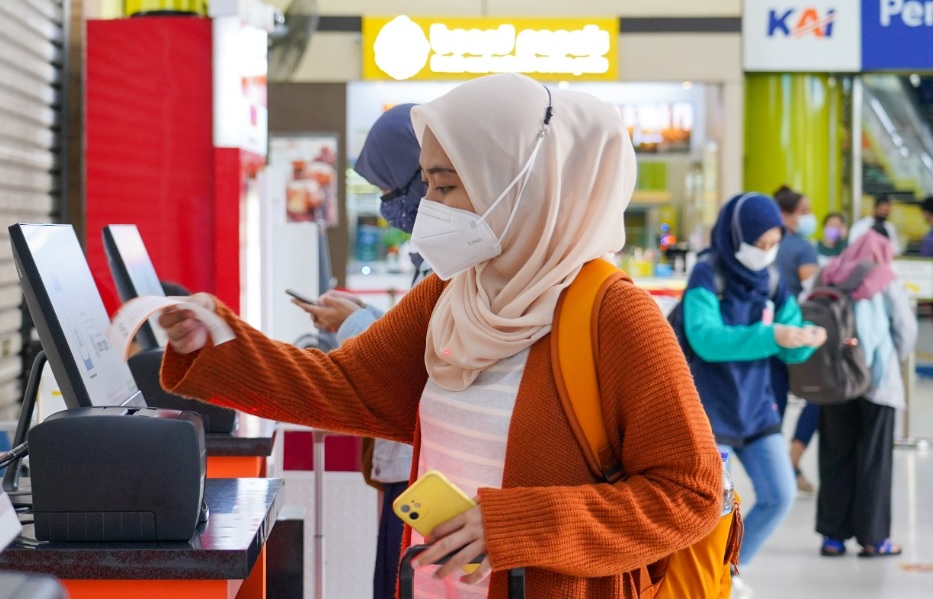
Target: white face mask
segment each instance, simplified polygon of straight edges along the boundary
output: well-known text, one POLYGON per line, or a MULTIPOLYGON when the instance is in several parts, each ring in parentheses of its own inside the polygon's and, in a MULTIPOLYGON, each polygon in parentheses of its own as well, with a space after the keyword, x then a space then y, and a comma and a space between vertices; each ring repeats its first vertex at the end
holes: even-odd
POLYGON ((748 269, 756 272, 766 269, 775 261, 778 251, 778 245, 773 246, 770 250, 765 251, 755 246, 741 242, 739 251, 735 253, 735 258, 748 269))
POLYGON ((814 234, 818 225, 816 217, 814 214, 806 214, 798 217, 797 224, 797 234, 804 238, 808 238, 814 234))
POLYGON ((501 244, 515 216, 539 149, 544 137, 544 130, 542 130, 532 153, 525 165, 515 178, 481 216, 471 212, 457 209, 423 198, 420 203, 412 232, 411 242, 441 280, 448 280, 457 274, 500 255, 502 251, 501 244), (521 186, 513 209, 501 236, 497 237, 486 221, 489 214, 519 182, 521 186))

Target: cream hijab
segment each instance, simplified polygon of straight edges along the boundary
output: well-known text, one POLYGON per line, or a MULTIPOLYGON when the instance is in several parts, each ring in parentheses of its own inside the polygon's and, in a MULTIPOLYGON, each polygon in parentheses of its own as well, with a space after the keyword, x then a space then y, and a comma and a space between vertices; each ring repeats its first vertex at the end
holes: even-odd
MULTIPOLYGON (((559 295, 573 280, 584 263, 621 250, 625 241, 623 213, 630 200, 636 177, 635 155, 627 130, 617 109, 585 93, 553 89, 519 74, 497 74, 466 82, 440 98, 412 109, 412 121, 420 142, 426 126, 432 130, 459 175, 476 213, 482 214, 520 172, 534 148, 550 102, 553 114, 512 225, 502 242, 502 254, 453 277, 436 304, 428 327, 425 360, 430 379, 442 387, 456 392, 467 388, 483 370, 521 351, 549 333, 559 295)), ((518 184, 488 216, 488 223, 497 236, 503 231, 518 198, 518 184)))

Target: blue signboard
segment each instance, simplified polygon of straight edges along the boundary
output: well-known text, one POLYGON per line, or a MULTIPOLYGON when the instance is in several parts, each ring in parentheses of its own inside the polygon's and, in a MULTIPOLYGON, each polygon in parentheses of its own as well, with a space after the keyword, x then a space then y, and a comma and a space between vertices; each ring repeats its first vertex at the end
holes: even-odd
POLYGON ((889 70, 933 70, 933 0, 862 0, 862 71, 889 70))

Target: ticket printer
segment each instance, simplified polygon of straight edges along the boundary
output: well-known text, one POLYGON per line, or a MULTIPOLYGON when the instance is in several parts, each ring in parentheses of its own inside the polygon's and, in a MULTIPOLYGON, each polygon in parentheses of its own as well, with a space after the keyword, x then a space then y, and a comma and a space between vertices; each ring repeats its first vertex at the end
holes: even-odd
POLYGON ((199 522, 207 517, 203 504, 206 468, 206 452, 202 419, 193 412, 115 406, 111 407, 85 407, 63 411, 52 415, 29 430, 28 439, 35 531, 37 540, 90 542, 99 541, 187 541, 192 537, 199 522))

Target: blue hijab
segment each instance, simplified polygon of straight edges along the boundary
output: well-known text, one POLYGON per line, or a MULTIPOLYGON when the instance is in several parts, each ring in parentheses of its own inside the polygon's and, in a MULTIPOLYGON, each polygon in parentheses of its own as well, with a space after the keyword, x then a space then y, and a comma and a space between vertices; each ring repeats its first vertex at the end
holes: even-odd
POLYGON ((370 183, 389 192, 381 198, 380 212, 392 226, 411 234, 419 203, 427 190, 421 179, 419 163, 420 149, 410 118, 410 112, 414 104, 399 104, 384 112, 373 125, 366 139, 354 169, 370 183))
MULTIPOLYGON (((721 273, 725 276, 727 296, 735 302, 749 302, 754 306, 762 306, 769 298, 769 269, 755 272, 749 269, 736 259, 735 255, 742 242, 753 245, 763 233, 774 227, 783 227, 783 220, 778 205, 771 197, 758 193, 746 193, 732 198, 722 207, 712 232, 712 242, 710 251, 716 255, 721 273)), ((778 295, 786 295, 783 286, 779 286, 778 295)), ((783 304, 784 297, 776 298, 778 305, 783 304)))

